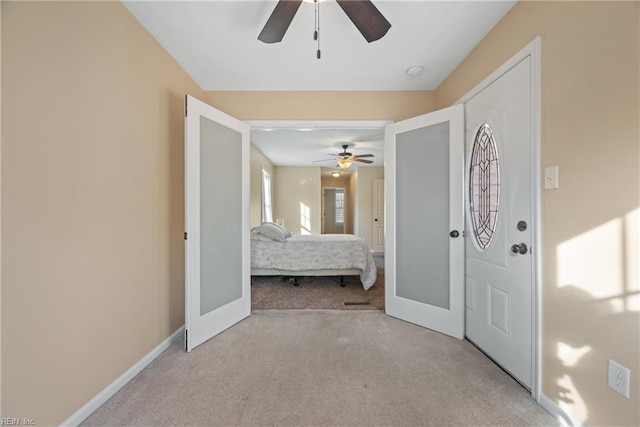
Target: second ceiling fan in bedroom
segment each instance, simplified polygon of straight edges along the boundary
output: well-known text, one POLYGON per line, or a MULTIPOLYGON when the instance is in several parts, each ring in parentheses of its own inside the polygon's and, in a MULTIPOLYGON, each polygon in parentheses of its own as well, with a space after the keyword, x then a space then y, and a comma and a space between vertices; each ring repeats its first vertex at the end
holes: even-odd
MULTIPOLYGON (((367 160, 364 158, 370 158, 375 156, 372 154, 368 154, 354 155, 350 152, 347 152, 348 145, 344 144, 346 145, 342 145, 343 151, 337 154, 328 154, 332 156, 337 157, 335 160, 338 166, 343 169, 347 169, 355 162, 370 164, 374 162, 371 160, 367 160)), ((314 162, 332 161, 335 159, 328 159, 324 160, 318 160, 314 162)))
MULTIPOLYGON (((380 12, 370 0, 336 0, 337 3, 360 32, 369 43, 377 40, 383 37, 391 27, 390 23, 380 12)), ((258 37, 259 40, 265 43, 277 43, 282 40, 285 34, 303 1, 304 0, 281 0, 277 3, 275 8, 258 37)), ((319 38, 319 0, 314 0, 316 11, 316 18, 314 34, 314 40, 318 41, 317 59, 320 59, 319 38)))

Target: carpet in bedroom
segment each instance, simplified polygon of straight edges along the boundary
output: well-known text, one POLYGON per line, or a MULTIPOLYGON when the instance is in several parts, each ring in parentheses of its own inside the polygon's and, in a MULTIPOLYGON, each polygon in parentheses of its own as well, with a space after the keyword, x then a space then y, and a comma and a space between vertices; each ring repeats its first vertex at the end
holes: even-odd
POLYGON ((384 269, 378 269, 378 276, 376 281, 370 289, 365 291, 358 276, 345 276, 345 287, 341 287, 339 277, 298 277, 299 286, 295 286, 289 281, 283 281, 281 276, 257 276, 252 278, 251 292, 252 296, 252 310, 315 309, 362 310, 384 310, 384 269))

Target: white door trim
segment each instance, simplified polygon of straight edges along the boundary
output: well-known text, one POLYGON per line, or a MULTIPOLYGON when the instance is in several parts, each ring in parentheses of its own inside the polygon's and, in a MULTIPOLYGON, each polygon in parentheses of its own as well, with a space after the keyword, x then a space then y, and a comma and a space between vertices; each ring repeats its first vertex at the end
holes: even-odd
POLYGON ((393 121, 389 120, 319 120, 315 121, 303 120, 244 120, 252 129, 267 129, 271 130, 276 129, 361 129, 382 129, 393 121))
POLYGON ((455 104, 464 103, 468 101, 524 59, 529 55, 531 59, 531 133, 532 148, 533 154, 531 160, 533 201, 531 214, 535 225, 535 231, 532 236, 532 260, 533 264, 532 315, 532 382, 531 393, 535 400, 540 402, 541 396, 542 374, 541 310, 542 304, 542 272, 541 261, 542 257, 541 190, 540 186, 541 178, 541 64, 541 37, 537 37, 457 101, 455 104))

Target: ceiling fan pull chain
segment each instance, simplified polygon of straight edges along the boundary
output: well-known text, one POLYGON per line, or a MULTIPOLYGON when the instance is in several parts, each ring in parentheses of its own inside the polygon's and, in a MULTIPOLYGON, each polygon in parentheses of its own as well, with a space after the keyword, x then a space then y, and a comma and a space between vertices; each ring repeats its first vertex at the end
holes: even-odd
POLYGON ((315 5, 316 9, 316 30, 314 36, 315 40, 317 40, 317 59, 321 59, 320 42, 320 27, 319 29, 320 21, 320 3, 318 0, 314 0, 315 5))
POLYGON ((318 14, 317 5, 317 0, 314 0, 314 41, 317 41, 318 39, 318 29, 317 31, 318 25, 318 19, 317 12, 318 14))

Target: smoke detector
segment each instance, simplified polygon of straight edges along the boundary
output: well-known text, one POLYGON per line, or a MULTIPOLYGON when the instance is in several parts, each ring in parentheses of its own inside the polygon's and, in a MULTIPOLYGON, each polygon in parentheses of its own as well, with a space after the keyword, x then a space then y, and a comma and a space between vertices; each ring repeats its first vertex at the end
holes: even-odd
POLYGON ((425 69, 421 66, 416 65, 409 68, 406 72, 410 77, 415 77, 422 73, 422 71, 425 69))

